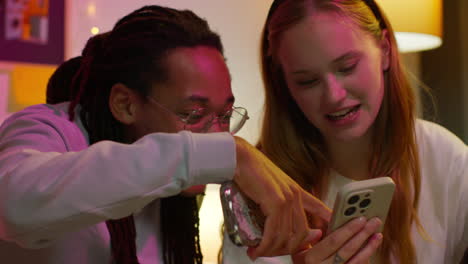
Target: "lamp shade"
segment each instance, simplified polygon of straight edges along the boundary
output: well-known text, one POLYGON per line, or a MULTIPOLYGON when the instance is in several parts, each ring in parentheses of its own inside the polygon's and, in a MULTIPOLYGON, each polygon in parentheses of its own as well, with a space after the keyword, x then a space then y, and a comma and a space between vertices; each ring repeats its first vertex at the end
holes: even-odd
POLYGON ((442 0, 376 0, 387 16, 394 29, 400 52, 413 52, 433 49, 442 45, 442 0))

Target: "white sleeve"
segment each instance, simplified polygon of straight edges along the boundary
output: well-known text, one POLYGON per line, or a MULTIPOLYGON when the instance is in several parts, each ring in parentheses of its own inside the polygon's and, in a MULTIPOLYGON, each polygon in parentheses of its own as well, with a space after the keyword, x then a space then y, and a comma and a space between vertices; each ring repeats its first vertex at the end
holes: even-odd
POLYGON ((458 146, 458 151, 453 157, 452 164, 453 164, 450 172, 454 180, 451 184, 450 191, 459 197, 453 196, 453 203, 457 208, 453 208, 455 215, 454 221, 452 222, 455 232, 455 237, 461 236, 459 241, 454 241, 453 245, 455 249, 455 257, 461 259, 468 248, 468 148, 460 140, 458 146))
POLYGON ((437 157, 430 165, 426 164, 429 168, 441 168, 439 176, 447 186, 447 203, 444 209, 447 213, 449 227, 447 231, 449 239, 446 241, 448 250, 447 255, 448 259, 461 259, 463 255, 468 247, 468 149, 465 143, 461 141, 458 137, 448 130, 433 123, 430 132, 432 137, 436 140, 432 149, 437 157))
POLYGON ((227 234, 228 233, 224 233, 223 243, 222 248, 222 264, 236 264, 240 263, 247 264, 292 264, 292 258, 288 255, 276 257, 263 257, 256 259, 253 263, 247 255, 247 247, 239 247, 232 243, 227 234))
POLYGON ((433 229, 425 229, 428 233, 445 240, 445 253, 446 263, 454 263, 460 260, 468 246, 468 149, 465 143, 447 129, 439 125, 425 121, 419 121, 417 131, 419 136, 418 141, 421 160, 421 172, 422 182, 426 189, 420 192, 426 194, 425 198, 420 199, 420 206, 426 210, 434 210, 429 215, 434 216, 430 218, 421 219, 428 226, 433 226, 433 229), (442 235, 438 234, 442 231, 446 233, 442 235))
POLYGON ((140 210, 154 199, 175 195, 184 189, 193 185, 212 183, 219 183, 233 178, 235 167, 235 144, 232 136, 227 133, 205 134, 193 134, 186 132, 175 134, 149 134, 133 144, 123 144, 107 141, 102 141, 80 151, 66 152, 70 135, 47 122, 32 118, 19 118, 9 122, 0 128, 0 239, 16 242, 24 247, 44 247, 63 233, 76 230, 110 219, 122 218, 140 210))

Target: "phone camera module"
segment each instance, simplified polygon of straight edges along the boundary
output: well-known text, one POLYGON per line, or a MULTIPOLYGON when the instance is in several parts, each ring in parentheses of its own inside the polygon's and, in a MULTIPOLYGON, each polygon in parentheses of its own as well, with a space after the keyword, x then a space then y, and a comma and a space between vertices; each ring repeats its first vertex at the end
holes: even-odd
POLYGON ((356 207, 350 207, 346 209, 344 213, 346 217, 347 216, 352 216, 356 211, 356 207))
POLYGON ((360 198, 359 195, 355 195, 351 196, 348 200, 348 204, 352 205, 353 204, 354 204, 359 201, 360 198))
POLYGON ((365 199, 363 200, 359 203, 359 207, 361 208, 365 208, 368 207, 371 202, 371 200, 369 199, 365 199))

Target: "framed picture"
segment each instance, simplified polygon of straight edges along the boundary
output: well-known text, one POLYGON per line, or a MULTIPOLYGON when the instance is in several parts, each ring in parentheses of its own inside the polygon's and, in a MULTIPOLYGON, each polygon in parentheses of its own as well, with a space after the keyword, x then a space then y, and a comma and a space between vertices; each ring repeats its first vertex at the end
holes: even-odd
POLYGON ((64 32, 65 0, 0 0, 0 61, 20 62, 46 64, 61 64, 64 60, 64 32))

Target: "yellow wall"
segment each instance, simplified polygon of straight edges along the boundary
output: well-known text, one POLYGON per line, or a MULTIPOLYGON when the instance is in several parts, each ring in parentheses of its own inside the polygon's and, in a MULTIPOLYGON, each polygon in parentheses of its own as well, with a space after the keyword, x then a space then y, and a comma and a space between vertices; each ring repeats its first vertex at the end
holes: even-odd
POLYGON ((45 103, 46 95, 46 88, 48 80, 57 66, 48 65, 28 64, 13 64, 10 70, 10 84, 8 104, 8 112, 14 112, 22 109, 27 106, 35 104, 45 103))

